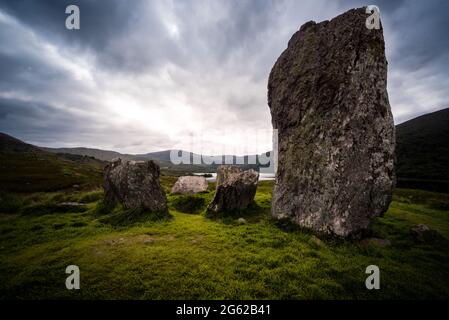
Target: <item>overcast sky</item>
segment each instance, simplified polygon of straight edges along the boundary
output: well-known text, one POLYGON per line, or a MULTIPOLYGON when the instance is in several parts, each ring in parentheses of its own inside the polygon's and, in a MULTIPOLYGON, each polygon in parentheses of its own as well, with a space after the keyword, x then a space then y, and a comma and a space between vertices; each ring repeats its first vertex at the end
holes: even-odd
POLYGON ((374 4, 380 7, 389 64, 388 90, 395 121, 399 123, 422 114, 448 107, 449 75, 449 1, 377 1, 373 2, 321 0, 266 1, 262 0, 126 1, 114 0, 90 1, 0 0, 0 130, 26 141, 41 146, 64 147, 86 146, 132 153, 142 153, 166 149, 179 148, 210 154, 220 154, 224 145, 227 153, 249 153, 269 150, 271 123, 266 90, 269 72, 294 32, 305 22, 327 20, 351 8, 374 4), (81 30, 65 29, 65 7, 70 4, 77 4, 81 12, 81 30), (252 146, 251 150, 245 149, 246 144, 252 146))

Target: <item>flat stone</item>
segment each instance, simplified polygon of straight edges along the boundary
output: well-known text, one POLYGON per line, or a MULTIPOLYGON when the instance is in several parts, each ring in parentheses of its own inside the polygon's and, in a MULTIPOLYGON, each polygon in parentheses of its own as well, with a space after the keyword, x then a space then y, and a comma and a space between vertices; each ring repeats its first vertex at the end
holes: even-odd
POLYGON ((207 192, 208 188, 208 183, 205 177, 201 176, 180 176, 177 180, 173 186, 171 192, 173 194, 194 194, 203 192, 207 192))

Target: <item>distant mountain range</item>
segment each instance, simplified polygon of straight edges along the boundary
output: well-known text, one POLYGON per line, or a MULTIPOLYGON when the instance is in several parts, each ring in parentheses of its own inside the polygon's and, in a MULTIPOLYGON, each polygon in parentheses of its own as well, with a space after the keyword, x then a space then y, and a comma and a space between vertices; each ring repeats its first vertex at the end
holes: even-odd
MULTIPOLYGON (((141 154, 123 154, 113 151, 88 148, 53 148, 37 147, 23 142, 6 134, 0 133, 0 183, 7 183, 13 171, 22 176, 26 180, 27 174, 35 177, 27 166, 37 168, 41 166, 50 176, 54 170, 63 184, 87 183, 87 178, 93 175, 98 183, 100 177, 99 173, 104 163, 118 157, 129 160, 153 160, 160 164, 162 170, 176 172, 215 172, 218 166, 205 163, 191 165, 187 164, 175 165, 170 162, 170 150, 141 154)), ((398 186, 449 192, 449 108, 421 116, 396 126, 397 148, 396 146, 398 186)), ((248 156, 240 157, 232 156, 234 160, 238 159, 244 163, 243 167, 257 169, 260 165, 247 165, 248 156)), ((189 153, 191 161, 193 156, 201 157, 197 154, 189 153)), ((45 180, 44 175, 36 175, 41 178, 45 180)))
MULTIPOLYGON (((122 154, 118 152, 106 150, 87 148, 80 147, 76 148, 53 148, 41 147, 42 150, 53 153, 60 154, 72 154, 93 157, 103 161, 110 161, 115 158, 121 158, 127 160, 153 160, 159 164, 162 169, 167 169, 176 171, 199 172, 215 172, 219 164, 208 164, 213 161, 204 162, 203 159, 208 159, 217 158, 217 156, 203 156, 198 154, 185 151, 189 156, 191 164, 183 164, 175 165, 172 163, 170 158, 171 150, 167 150, 156 152, 141 154, 122 154), (193 159, 195 158, 202 159, 200 164, 193 164, 193 159)), ((248 156, 240 156, 228 155, 230 156, 219 155, 223 164, 225 160, 225 157, 232 158, 234 163, 243 163, 242 167, 256 169, 260 168, 258 164, 248 164, 248 156)))

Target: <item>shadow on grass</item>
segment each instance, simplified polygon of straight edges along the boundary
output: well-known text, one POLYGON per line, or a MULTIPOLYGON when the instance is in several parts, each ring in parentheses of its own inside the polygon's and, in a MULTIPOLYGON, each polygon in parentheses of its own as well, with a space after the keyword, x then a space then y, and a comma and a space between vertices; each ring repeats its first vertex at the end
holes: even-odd
POLYGON ((305 227, 301 226, 286 218, 282 219, 278 219, 271 217, 270 219, 271 223, 284 232, 289 233, 300 233, 309 236, 318 236, 320 240, 324 240, 327 242, 338 243, 342 243, 343 239, 325 233, 321 233, 317 232, 305 227))
POLYGON ((20 197, 16 195, 4 193, 0 193, 0 212, 7 213, 12 213, 10 214, 18 213, 23 206, 23 199, 20 197))
POLYGON ((258 222, 265 219, 266 220, 269 216, 269 208, 260 206, 254 200, 248 207, 244 209, 240 209, 230 210, 219 212, 215 212, 205 209, 204 216, 212 220, 219 221, 225 224, 235 224, 241 218, 245 219, 245 221, 252 223, 258 222))
POLYGON ((101 200, 97 205, 97 206, 94 210, 94 215, 100 217, 98 221, 104 224, 108 224, 115 227, 128 227, 137 224, 148 222, 165 221, 170 220, 174 217, 167 211, 150 211, 142 208, 128 209, 124 209, 120 204, 114 207, 108 206, 101 200))
POLYGON ((371 227, 372 233, 375 237, 388 239, 392 241, 395 248, 406 250, 419 247, 423 248, 428 247, 432 250, 436 248, 442 249, 443 248, 449 248, 449 240, 435 230, 432 229, 424 233, 422 241, 417 241, 412 234, 410 228, 415 225, 407 221, 399 219, 390 216, 388 217, 380 217, 375 220, 371 227))
POLYGON ((206 207, 206 199, 202 197, 193 195, 188 195, 184 196, 179 196, 175 197, 170 201, 170 205, 176 210, 180 212, 194 214, 198 214, 202 212, 206 207))
POLYGON ((27 216, 32 216, 30 215, 37 216, 57 213, 78 213, 87 211, 87 208, 84 206, 77 206, 61 204, 47 203, 40 203, 26 206, 19 211, 22 215, 27 216))
POLYGON ((331 233, 321 232, 299 225, 287 218, 279 219, 272 217, 270 219, 271 223, 281 230, 287 233, 300 233, 306 235, 310 237, 314 237, 326 242, 328 244, 336 245, 351 244, 355 244, 359 242, 363 239, 375 237, 379 237, 374 230, 371 229, 371 228, 357 232, 346 237, 338 236, 331 233))

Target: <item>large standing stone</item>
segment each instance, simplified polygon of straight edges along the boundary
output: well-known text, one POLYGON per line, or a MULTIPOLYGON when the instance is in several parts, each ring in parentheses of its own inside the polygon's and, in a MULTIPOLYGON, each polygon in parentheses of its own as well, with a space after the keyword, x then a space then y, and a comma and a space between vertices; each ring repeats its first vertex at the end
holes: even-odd
POLYGON ((114 159, 105 167, 104 178, 105 201, 107 205, 113 206, 119 201, 125 209, 129 209, 142 208, 150 211, 167 212, 167 202, 165 194, 159 182, 160 170, 159 166, 154 161, 124 161, 120 159, 114 159))
POLYGON ((272 202, 273 217, 290 219, 298 224, 317 231, 342 236, 347 236, 367 228, 371 219, 384 213, 390 204, 395 178, 394 169, 395 131, 386 88, 387 82, 387 66, 382 29, 369 29, 364 25, 368 16, 363 8, 351 10, 331 20, 319 23, 307 22, 292 36, 287 48, 278 59, 271 72, 268 85, 268 102, 271 111, 273 128, 278 129, 278 167, 272 202))
POLYGON ((173 194, 194 194, 204 192, 206 192, 208 188, 208 183, 205 177, 201 176, 180 176, 176 182, 173 186, 171 192, 173 194))
POLYGON ((245 209, 253 200, 256 192, 259 175, 257 171, 251 169, 244 172, 240 167, 231 165, 229 166, 220 166, 217 171, 216 192, 213 200, 208 207, 208 211, 217 212, 245 209))

